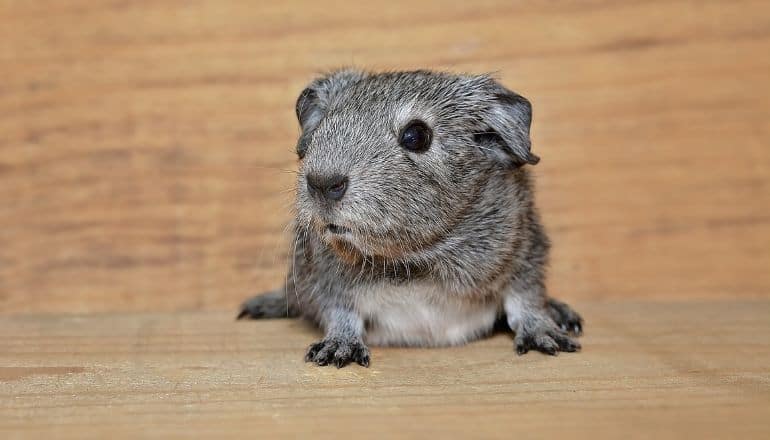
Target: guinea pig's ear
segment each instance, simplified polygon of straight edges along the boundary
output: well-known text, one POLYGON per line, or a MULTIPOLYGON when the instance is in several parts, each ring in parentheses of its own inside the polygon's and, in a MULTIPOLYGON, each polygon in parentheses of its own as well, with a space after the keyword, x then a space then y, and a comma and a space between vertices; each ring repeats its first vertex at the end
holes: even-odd
POLYGON ((481 145, 490 148, 496 148, 496 152, 504 153, 501 156, 511 167, 519 167, 527 164, 534 165, 538 163, 541 158, 531 153, 530 128, 532 117, 532 106, 527 99, 493 81, 492 82, 488 97, 490 104, 482 116, 483 121, 486 127, 474 135, 474 140, 481 145))
POLYGON ((327 110, 337 96, 350 85, 364 78, 367 74, 353 69, 341 69, 318 78, 311 82, 300 94, 297 100, 295 110, 302 132, 297 144, 297 153, 301 160, 306 153, 311 132, 315 129, 323 118, 327 110))
POLYGON ((330 73, 314 80, 302 91, 297 100, 296 105, 296 114, 301 127, 304 133, 310 131, 316 127, 323 117, 328 107, 339 93, 351 84, 365 77, 365 73, 351 69, 342 69, 330 73))

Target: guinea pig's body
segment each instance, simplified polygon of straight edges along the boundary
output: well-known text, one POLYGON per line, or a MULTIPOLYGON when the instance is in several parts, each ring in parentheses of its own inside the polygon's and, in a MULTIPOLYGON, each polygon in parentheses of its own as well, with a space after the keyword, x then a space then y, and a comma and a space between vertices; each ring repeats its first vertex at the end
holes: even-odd
POLYGON ((515 345, 520 354, 532 349, 552 354, 580 349, 569 333, 580 334, 582 320, 570 307, 546 296, 544 280, 549 244, 536 212, 527 164, 534 165, 540 160, 530 152, 529 129, 531 114, 530 102, 486 76, 467 76, 423 71, 373 74, 344 69, 314 81, 300 96, 296 110, 303 131, 297 146, 300 163, 292 260, 284 288, 252 298, 243 305, 240 317, 305 317, 324 329, 326 338, 310 347, 305 359, 321 365, 344 365, 350 362, 369 365, 368 345, 441 346, 461 344, 489 333, 502 318, 515 333, 515 345))

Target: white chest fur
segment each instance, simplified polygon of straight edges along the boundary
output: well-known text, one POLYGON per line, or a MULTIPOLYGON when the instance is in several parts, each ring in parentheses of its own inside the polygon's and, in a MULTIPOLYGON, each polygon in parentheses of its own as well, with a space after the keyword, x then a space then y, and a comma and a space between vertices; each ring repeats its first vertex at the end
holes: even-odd
POLYGON ((475 304, 437 291, 437 286, 412 284, 399 285, 383 284, 362 293, 357 298, 356 307, 367 322, 366 342, 372 345, 441 346, 462 344, 488 333, 494 325, 499 309, 499 304, 475 304))

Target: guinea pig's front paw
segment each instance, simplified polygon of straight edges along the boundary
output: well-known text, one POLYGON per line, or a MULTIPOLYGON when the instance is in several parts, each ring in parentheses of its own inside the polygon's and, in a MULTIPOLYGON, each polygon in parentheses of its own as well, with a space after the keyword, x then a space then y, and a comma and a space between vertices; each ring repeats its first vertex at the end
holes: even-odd
POLYGON ((517 329, 514 342, 517 353, 520 355, 524 354, 531 350, 534 350, 551 355, 557 355, 559 351, 568 352, 574 352, 580 350, 581 347, 579 343, 570 337, 568 333, 558 328, 556 324, 552 322, 544 320, 539 320, 533 325, 522 325, 517 329))
POLYGON ((313 344, 309 347, 305 357, 305 362, 313 362, 320 366, 333 365, 339 368, 353 362, 368 368, 370 361, 370 355, 368 347, 360 340, 343 338, 327 337, 321 341, 313 344))

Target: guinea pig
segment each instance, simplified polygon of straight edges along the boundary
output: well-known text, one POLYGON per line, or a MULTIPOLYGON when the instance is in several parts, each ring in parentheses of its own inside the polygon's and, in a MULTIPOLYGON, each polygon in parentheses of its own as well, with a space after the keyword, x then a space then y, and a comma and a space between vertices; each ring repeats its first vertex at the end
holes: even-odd
POLYGON ((482 337, 502 323, 514 331, 514 347, 519 354, 534 350, 553 355, 581 349, 574 337, 582 333, 582 318, 569 306, 546 295, 545 279, 549 242, 536 211, 530 167, 540 160, 531 152, 530 127, 532 114, 530 102, 487 75, 466 75, 424 71, 372 73, 344 68, 312 81, 295 102, 301 132, 296 149, 299 160, 293 240, 286 284, 280 289, 254 297, 243 304, 238 318, 304 317, 320 327, 326 336, 309 347, 304 360, 320 365, 344 366, 352 362, 368 367, 370 360, 368 345, 432 347, 458 345, 482 337))

